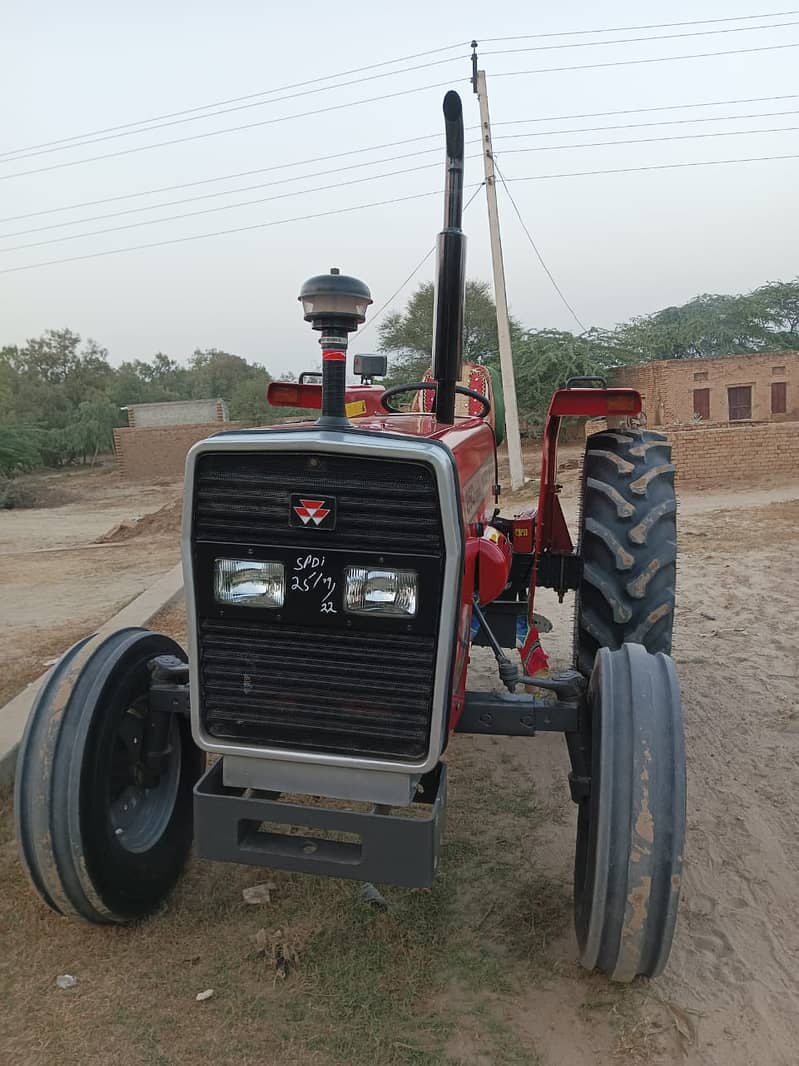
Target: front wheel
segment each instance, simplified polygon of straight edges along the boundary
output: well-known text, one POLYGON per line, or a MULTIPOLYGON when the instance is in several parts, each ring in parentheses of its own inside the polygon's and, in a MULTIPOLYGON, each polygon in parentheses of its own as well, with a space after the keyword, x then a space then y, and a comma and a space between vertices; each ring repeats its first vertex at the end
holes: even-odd
POLYGON ((193 786, 203 770, 204 755, 193 743, 186 719, 171 713, 159 731, 148 703, 151 664, 158 656, 171 655, 186 661, 182 650, 170 637, 133 628, 80 641, 59 660, 37 697, 19 750, 15 800, 18 841, 23 862, 38 894, 56 912, 97 924, 122 923, 140 918, 157 907, 177 881, 191 847, 193 824, 193 786))
POLYGON ((602 647, 597 655, 588 690, 586 734, 579 739, 588 753, 587 768, 591 772, 579 803, 575 867, 575 924, 582 965, 600 970, 616 981, 631 981, 637 974, 653 978, 663 970, 670 952, 679 899, 686 811, 685 755, 679 688, 673 661, 665 654, 649 654, 641 645, 625 644, 616 652, 602 647))

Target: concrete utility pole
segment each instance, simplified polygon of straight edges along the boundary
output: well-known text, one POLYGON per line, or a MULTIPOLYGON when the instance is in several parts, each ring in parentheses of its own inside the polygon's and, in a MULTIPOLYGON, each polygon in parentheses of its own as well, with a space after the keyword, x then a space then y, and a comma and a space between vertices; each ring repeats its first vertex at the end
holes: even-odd
MULTIPOLYGON (((523 486, 524 478, 510 330, 498 212, 488 101, 485 72, 476 70, 477 56, 473 51, 473 87, 479 101, 485 177, 498 333, 501 373, 504 397, 506 438, 509 458, 511 486, 514 492, 523 486)), ((472 47, 476 50, 476 42, 472 41, 472 47)))

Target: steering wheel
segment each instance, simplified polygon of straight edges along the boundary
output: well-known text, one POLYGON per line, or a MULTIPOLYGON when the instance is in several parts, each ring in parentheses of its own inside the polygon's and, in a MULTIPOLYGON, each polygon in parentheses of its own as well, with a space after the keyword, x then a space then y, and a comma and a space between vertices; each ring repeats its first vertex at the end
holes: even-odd
MULTIPOLYGON (((428 381, 397 385, 385 390, 380 398, 380 402, 383 408, 390 413, 403 413, 389 402, 397 395, 412 391, 430 391, 437 392, 439 382, 433 381, 428 381)), ((458 385, 455 390, 457 394, 464 395, 481 403, 482 411, 478 417, 485 418, 490 414, 491 404, 487 397, 480 393, 467 387, 458 385)))

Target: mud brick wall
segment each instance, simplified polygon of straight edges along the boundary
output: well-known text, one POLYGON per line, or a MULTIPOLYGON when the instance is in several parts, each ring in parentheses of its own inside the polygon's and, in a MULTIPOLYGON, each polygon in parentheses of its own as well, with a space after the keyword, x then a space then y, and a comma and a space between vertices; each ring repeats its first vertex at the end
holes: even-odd
POLYGON ((799 478, 799 422, 747 422, 722 425, 698 425, 690 427, 662 427, 671 440, 673 460, 677 467, 677 484, 711 487, 757 486, 778 479, 799 478))
POLYGON ((635 388, 642 393, 644 413, 649 427, 674 425, 691 422, 694 412, 694 390, 709 389, 709 422, 729 422, 728 388, 736 386, 751 386, 752 421, 795 421, 799 419, 799 352, 771 352, 758 354, 695 360, 667 360, 621 368, 613 374, 613 384, 635 388), (771 414, 772 383, 785 383, 786 409, 785 414, 771 414))
MULTIPOLYGON (((186 454, 194 443, 218 431, 219 425, 204 423, 191 425, 175 425, 160 427, 120 428, 114 430, 114 449, 121 472, 129 480, 152 480, 156 478, 180 478, 183 474, 186 454)), ((239 428, 239 423, 224 423, 224 429, 239 428)))

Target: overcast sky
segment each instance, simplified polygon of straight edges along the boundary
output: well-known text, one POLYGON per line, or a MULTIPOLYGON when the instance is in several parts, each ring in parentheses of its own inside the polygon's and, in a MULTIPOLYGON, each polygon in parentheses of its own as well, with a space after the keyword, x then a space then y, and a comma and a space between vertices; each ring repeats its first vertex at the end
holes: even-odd
MULTIPOLYGON (((758 14, 781 5, 712 0, 672 3, 566 0, 556 5, 525 2, 375 3, 141 0, 133 6, 88 0, 6 0, 0 7, 2 153, 243 96, 477 38, 483 44, 497 156, 506 178, 798 153, 799 97, 678 110, 677 105, 799 94, 796 48, 580 70, 501 76, 508 72, 799 44, 799 13, 704 25, 616 32, 619 27, 758 14), (585 147, 589 143, 702 133, 738 135, 585 147), (742 31, 600 46, 602 40, 737 29, 742 31), (488 43, 488 39, 606 28, 615 32, 488 43), (667 106, 675 110, 569 119, 562 116, 667 106), (672 123, 598 132, 591 127, 658 121, 672 123), (544 50, 488 55, 491 51, 553 47, 544 50)), ((469 47, 459 47, 338 80, 390 74, 337 89, 312 85, 242 101, 238 111, 57 151, 0 160, 0 269, 316 214, 437 190, 443 186, 441 100, 448 86, 461 90, 467 127, 478 123, 478 106, 469 84, 469 47), (127 149, 324 108, 335 110, 138 152, 127 149), (137 197, 131 194, 257 170, 249 176, 137 197), (128 154, 22 176, 5 176, 123 150, 128 154), (358 154, 343 153, 427 135, 431 139, 358 154), (127 197, 106 204, 9 219, 112 197, 127 197), (123 211, 116 217, 22 233, 26 230, 123 211), (445 82, 379 102, 337 105, 445 82), (155 209, 154 205, 223 191, 226 195, 155 209), (427 153, 348 170, 356 164, 428 149, 427 153), (144 224, 170 215, 226 207, 180 220, 144 224), (78 238, 74 234, 125 225, 133 228, 78 238), (13 251, 14 246, 65 237, 71 239, 13 251), (227 205, 279 196, 283 198, 229 209, 227 205), (422 167, 414 172, 375 178, 392 170, 422 167), (450 57, 438 66, 404 69, 450 57)), ((378 309, 416 265, 442 225, 440 194, 400 203, 194 241, 0 274, 0 344, 20 343, 48 328, 68 327, 107 346, 113 363, 162 351, 183 361, 197 347, 218 347, 265 364, 274 374, 315 364, 318 349, 295 300, 303 279, 334 265, 367 281, 378 309)), ((604 326, 686 300, 700 292, 736 292, 797 275, 797 198, 799 159, 513 182, 511 191, 551 270, 584 324, 604 326)), ((501 196, 502 229, 511 311, 527 326, 579 329, 537 262, 515 215, 501 196)), ((466 215, 470 277, 491 278, 485 199, 482 190, 466 215)), ((432 259, 391 306, 401 308, 417 282, 433 277, 432 259)), ((481 159, 467 160, 467 185, 482 180, 481 159)), ((376 329, 354 344, 353 350, 375 350, 376 329)))

